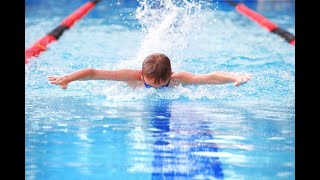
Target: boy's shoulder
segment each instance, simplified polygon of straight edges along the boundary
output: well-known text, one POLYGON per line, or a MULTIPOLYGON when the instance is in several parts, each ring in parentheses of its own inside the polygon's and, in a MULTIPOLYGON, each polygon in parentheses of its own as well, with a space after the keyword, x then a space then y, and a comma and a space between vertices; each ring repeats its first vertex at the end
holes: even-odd
POLYGON ((171 77, 171 78, 175 78, 180 76, 181 74, 181 72, 172 72, 171 77))
POLYGON ((186 76, 186 73, 184 72, 172 72, 171 79, 172 80, 170 84, 173 86, 180 85, 184 84, 184 80, 186 76))
POLYGON ((189 73, 187 72, 172 72, 171 78, 174 79, 180 79, 187 76, 189 73))

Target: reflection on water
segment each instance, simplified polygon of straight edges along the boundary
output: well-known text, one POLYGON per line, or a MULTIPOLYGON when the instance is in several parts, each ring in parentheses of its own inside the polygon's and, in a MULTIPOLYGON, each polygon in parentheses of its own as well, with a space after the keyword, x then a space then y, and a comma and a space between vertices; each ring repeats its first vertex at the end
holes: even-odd
POLYGON ((80 97, 47 99, 50 104, 45 105, 31 106, 34 102, 27 98, 26 121, 26 179, 62 178, 117 179, 128 177, 134 179, 251 179, 284 176, 289 178, 294 177, 294 139, 292 117, 291 112, 276 106, 265 108, 258 104, 245 106, 237 104, 227 104, 222 102, 182 101, 167 99, 152 100, 135 102, 105 102, 103 98, 91 97, 80 97))
POLYGON ((168 100, 162 100, 162 102, 150 103, 145 107, 149 114, 145 117, 145 121, 150 122, 153 128, 152 131, 152 136, 154 140, 153 145, 153 149, 154 157, 152 163, 153 166, 152 179, 191 178, 208 178, 223 179, 223 173, 220 160, 216 157, 204 156, 199 156, 195 155, 195 152, 218 152, 218 147, 213 143, 197 143, 198 140, 212 140, 213 138, 206 123, 200 119, 194 119, 189 123, 197 121, 197 124, 190 124, 186 126, 194 125, 194 132, 190 128, 188 133, 179 128, 185 129, 185 123, 182 127, 174 125, 175 123, 171 122, 171 102, 168 100))

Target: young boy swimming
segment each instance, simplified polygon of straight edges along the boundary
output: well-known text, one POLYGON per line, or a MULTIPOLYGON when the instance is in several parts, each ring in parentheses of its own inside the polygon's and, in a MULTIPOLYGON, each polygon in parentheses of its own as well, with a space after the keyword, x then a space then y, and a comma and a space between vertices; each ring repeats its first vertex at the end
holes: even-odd
POLYGON ((170 59, 166 55, 159 53, 153 53, 145 58, 142 65, 142 70, 125 69, 111 70, 101 70, 89 68, 78 70, 69 74, 62 76, 53 76, 47 77, 51 84, 59 85, 62 89, 66 89, 69 83, 78 80, 104 80, 123 81, 127 82, 129 86, 136 87, 156 88, 158 89, 166 87, 173 86, 188 84, 221 84, 234 83, 235 86, 238 86, 250 80, 251 79, 251 75, 238 74, 234 73, 228 73, 219 71, 205 74, 195 74, 187 72, 172 72, 171 67, 170 59))

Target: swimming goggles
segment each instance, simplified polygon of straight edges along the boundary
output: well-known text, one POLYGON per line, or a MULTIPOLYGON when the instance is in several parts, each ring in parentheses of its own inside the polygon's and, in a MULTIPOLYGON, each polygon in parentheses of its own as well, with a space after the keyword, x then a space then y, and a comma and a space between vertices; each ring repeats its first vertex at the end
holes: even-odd
MULTIPOLYGON (((162 89, 160 88, 168 87, 170 83, 170 79, 169 79, 168 83, 164 85, 158 87, 155 89, 162 89)), ((150 85, 145 82, 144 77, 143 78, 143 82, 146 88, 149 88, 154 87, 150 85)))

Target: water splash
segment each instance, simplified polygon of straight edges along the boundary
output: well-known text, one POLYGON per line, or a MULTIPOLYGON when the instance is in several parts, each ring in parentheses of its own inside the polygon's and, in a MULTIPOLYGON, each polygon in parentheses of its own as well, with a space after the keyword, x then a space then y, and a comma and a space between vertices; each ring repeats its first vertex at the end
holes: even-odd
MULTIPOLYGON (((147 55, 156 52, 160 52, 166 54, 170 59, 179 60, 184 59, 184 51, 190 46, 191 38, 195 36, 200 30, 205 22, 205 16, 202 6, 203 2, 199 1, 190 1, 182 0, 184 1, 164 0, 139 0, 140 5, 135 12, 136 19, 141 23, 142 30, 145 34, 144 38, 141 40, 140 47, 134 58, 125 63, 126 66, 141 68, 142 62, 147 55)), ((179 63, 177 63, 176 68, 177 68, 179 63)))

